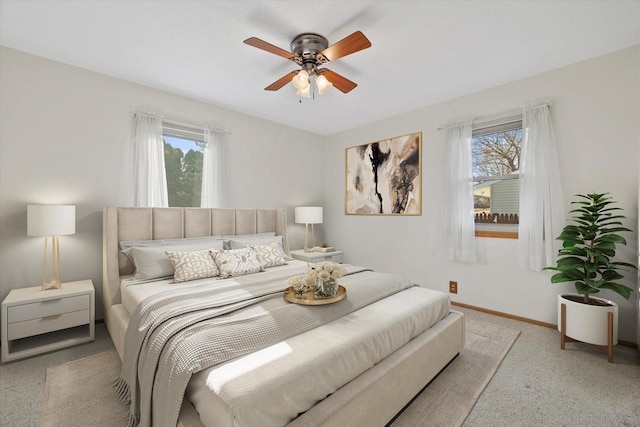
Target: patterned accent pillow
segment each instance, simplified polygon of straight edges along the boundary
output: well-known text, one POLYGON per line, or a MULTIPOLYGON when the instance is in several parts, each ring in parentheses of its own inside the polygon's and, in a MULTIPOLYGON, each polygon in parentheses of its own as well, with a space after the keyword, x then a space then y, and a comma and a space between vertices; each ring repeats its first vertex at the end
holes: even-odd
POLYGON ((171 251, 165 251, 174 269, 174 283, 184 282, 204 278, 212 277, 220 275, 220 272, 210 253, 210 250, 200 250, 196 251, 185 252, 171 251))
POLYGON ((282 255, 280 251, 277 243, 271 243, 267 244, 257 245, 252 245, 248 246, 255 249, 259 260, 263 268, 267 268, 282 265, 287 264, 286 260, 282 255))
POLYGON ((227 250, 209 250, 220 272, 220 277, 224 278, 254 273, 264 270, 258 258, 256 249, 250 247, 244 247, 246 248, 227 250))
POLYGON ((227 241, 229 246, 224 249, 238 249, 243 247, 255 245, 259 245, 271 243, 276 243, 278 246, 281 254, 285 260, 289 260, 293 259, 284 251, 283 244, 283 236, 262 236, 255 238, 251 239, 244 237, 241 239, 231 239, 227 241))

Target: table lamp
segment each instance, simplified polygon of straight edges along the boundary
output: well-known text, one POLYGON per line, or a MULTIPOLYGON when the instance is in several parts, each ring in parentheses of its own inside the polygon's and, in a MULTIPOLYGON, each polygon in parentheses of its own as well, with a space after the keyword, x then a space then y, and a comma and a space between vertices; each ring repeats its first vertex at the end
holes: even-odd
POLYGON ((295 207, 295 223, 305 224, 305 239, 304 252, 311 252, 315 250, 315 241, 314 224, 321 224, 323 221, 323 207, 295 207), (311 224, 312 238, 312 248, 308 248, 308 240, 309 224, 311 224))
POLYGON ((69 205, 27 205, 27 232, 28 236, 45 236, 45 242, 42 272, 42 290, 57 289, 61 288, 59 241, 58 235, 66 235, 75 234, 75 206, 69 205), (47 252, 49 237, 52 237, 51 254, 52 261, 51 272, 51 280, 46 281, 47 263, 47 252))

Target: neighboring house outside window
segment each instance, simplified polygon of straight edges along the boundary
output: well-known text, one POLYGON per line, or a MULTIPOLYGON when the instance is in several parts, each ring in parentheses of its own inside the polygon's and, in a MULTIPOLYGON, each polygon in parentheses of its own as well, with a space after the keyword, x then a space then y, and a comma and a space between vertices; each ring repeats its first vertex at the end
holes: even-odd
POLYGON ((477 236, 517 238, 519 215, 519 172, 522 142, 522 115, 517 115, 490 122, 478 124, 474 123, 474 128, 472 132, 472 158, 474 181, 474 211, 477 236))

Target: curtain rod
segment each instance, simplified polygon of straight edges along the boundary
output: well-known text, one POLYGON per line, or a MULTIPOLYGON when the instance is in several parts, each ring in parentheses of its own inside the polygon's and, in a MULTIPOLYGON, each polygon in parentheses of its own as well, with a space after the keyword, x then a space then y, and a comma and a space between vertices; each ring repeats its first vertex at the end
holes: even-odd
MULTIPOLYGON (((526 107, 532 107, 546 105, 551 105, 550 102, 545 101, 543 102, 526 104, 522 106, 517 109, 512 109, 487 115, 475 117, 473 119, 473 124, 481 124, 485 122, 488 122, 517 115, 522 113, 522 109, 526 107)), ((442 125, 436 129, 440 131, 449 127, 453 125, 450 122, 450 124, 442 125)))
MULTIPOLYGON (((205 126, 186 123, 172 120, 165 119, 164 116, 155 113, 143 112, 136 111, 135 114, 140 114, 152 117, 157 117, 161 119, 163 123, 171 125, 180 126, 199 130, 205 128, 205 126)), ((223 129, 206 126, 215 131, 223 132, 226 134, 231 134, 231 132, 223 129)))
POLYGON ((209 127, 210 129, 228 134, 231 134, 231 132, 223 129, 211 127, 209 126, 203 126, 186 123, 172 120, 165 119, 161 116, 163 123, 165 123, 171 125, 183 126, 183 127, 199 129, 204 129, 205 127, 209 127))

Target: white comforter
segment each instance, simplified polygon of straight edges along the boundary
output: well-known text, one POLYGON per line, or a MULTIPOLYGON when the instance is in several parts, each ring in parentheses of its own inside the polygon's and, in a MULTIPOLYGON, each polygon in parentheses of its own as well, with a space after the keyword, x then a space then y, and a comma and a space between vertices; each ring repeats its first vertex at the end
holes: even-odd
POLYGON ((283 426, 296 417, 300 408, 310 408, 330 394, 362 373, 443 318, 449 311, 449 300, 446 294, 418 287, 414 287, 379 301, 331 323, 239 359, 200 372, 192 377, 186 395, 196 408, 204 425, 220 427, 283 426))
MULTIPOLYGON (((362 373, 446 316, 449 310, 448 295, 418 287, 412 287, 361 309, 335 321, 249 355, 207 369, 193 376, 185 394, 191 400, 206 426, 269 426, 284 425, 296 417, 300 412, 310 408, 330 394, 362 373)), ((154 293, 180 286, 188 287, 198 283, 178 285, 165 281, 123 287, 123 304, 131 313, 139 301, 154 293)), ((284 269, 299 270, 305 263, 293 262, 288 266, 278 267, 284 269)))

